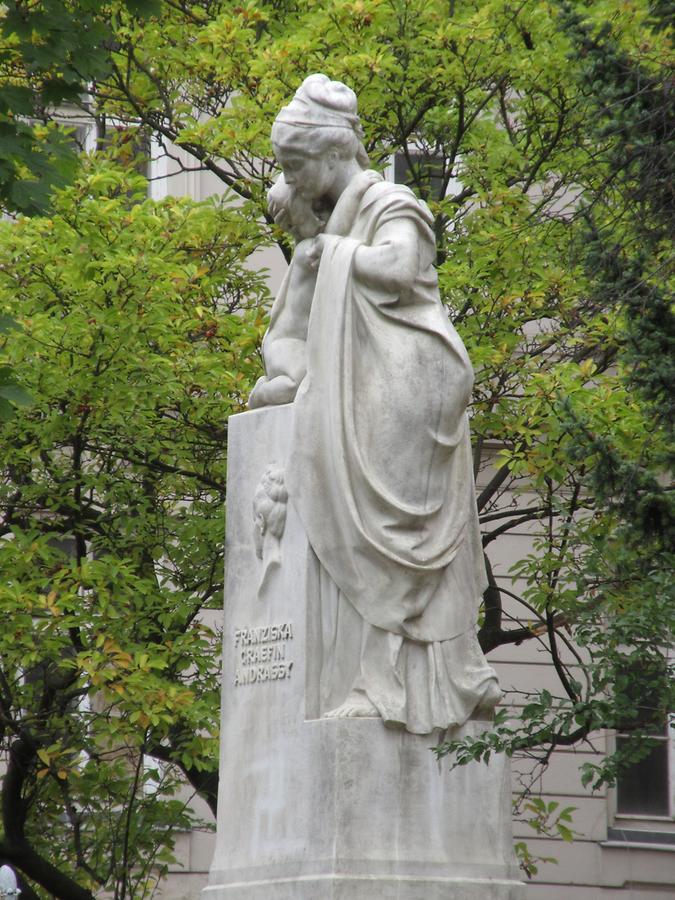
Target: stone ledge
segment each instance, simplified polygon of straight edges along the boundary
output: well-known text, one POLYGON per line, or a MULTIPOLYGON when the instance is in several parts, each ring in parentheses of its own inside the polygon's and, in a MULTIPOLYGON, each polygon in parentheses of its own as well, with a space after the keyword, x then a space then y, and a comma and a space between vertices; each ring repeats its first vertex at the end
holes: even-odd
POLYGON ((204 900, 522 900, 524 888, 522 882, 500 879, 484 879, 403 877, 351 876, 335 875, 313 876, 288 879, 275 879, 225 885, 211 885, 204 890, 204 900))

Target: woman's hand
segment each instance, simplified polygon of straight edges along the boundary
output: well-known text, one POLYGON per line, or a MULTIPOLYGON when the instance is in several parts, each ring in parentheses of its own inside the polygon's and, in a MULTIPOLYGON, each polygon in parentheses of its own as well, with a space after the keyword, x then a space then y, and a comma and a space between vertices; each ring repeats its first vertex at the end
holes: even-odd
POLYGON ((301 241, 296 247, 294 254, 294 258, 299 266, 310 271, 314 271, 318 269, 325 244, 323 233, 315 237, 301 241))
POLYGON ((288 209, 291 199, 291 191, 285 181, 282 173, 273 185, 268 192, 267 197, 268 212, 276 223, 283 226, 281 220, 288 217, 288 209))

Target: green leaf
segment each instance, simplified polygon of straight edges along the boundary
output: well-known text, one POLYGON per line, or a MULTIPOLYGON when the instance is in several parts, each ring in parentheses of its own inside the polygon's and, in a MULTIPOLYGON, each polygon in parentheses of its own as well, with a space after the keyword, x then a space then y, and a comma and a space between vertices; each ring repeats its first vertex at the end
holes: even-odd
POLYGON ((30 406, 34 401, 30 394, 24 389, 18 385, 14 384, 4 384, 0 381, 0 397, 5 399, 18 406, 30 406))

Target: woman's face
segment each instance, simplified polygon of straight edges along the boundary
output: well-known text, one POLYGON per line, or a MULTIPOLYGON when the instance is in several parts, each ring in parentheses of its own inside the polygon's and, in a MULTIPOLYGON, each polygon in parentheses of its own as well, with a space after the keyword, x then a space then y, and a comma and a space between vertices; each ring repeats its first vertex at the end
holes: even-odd
POLYGON ((335 179, 337 153, 333 151, 317 156, 306 155, 297 150, 275 145, 274 149, 275 155, 283 171, 285 181, 292 191, 309 201, 317 200, 329 193, 335 179))

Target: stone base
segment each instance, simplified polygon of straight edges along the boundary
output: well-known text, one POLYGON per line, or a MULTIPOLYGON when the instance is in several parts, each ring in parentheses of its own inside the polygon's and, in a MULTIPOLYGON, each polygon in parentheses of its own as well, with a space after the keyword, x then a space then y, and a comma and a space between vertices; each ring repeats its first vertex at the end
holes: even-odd
MULTIPOLYGON (((250 412, 229 419, 228 521, 220 788, 216 846, 205 900, 452 900, 522 900, 524 893, 512 849, 510 772, 507 758, 495 755, 488 765, 473 764, 451 771, 446 760, 439 765, 430 749, 443 738, 439 733, 421 736, 385 726, 379 718, 317 719, 315 649, 318 638, 313 613, 316 595, 308 562, 310 552, 302 526, 290 502, 283 538, 276 552, 281 561, 260 590, 264 561, 257 559, 253 540, 252 501, 263 471, 272 463, 284 467, 292 419, 292 406, 250 412)), ((485 722, 468 722, 456 736, 483 731, 485 722)))
POLYGON ((204 900, 520 900, 524 896, 523 886, 510 881, 445 878, 364 877, 332 875, 283 880, 250 882, 206 888, 203 893, 204 900))
MULTIPOLYGON (((240 763, 239 777, 228 793, 239 801, 230 805, 226 823, 219 827, 219 840, 205 900, 403 900, 521 900, 524 896, 511 846, 509 766, 498 756, 488 766, 476 764, 450 771, 447 760, 438 765, 430 748, 441 736, 417 736, 384 727, 378 718, 302 721, 293 735, 266 735, 265 765, 240 763)), ((485 725, 469 722, 460 733, 476 733, 485 725)))

